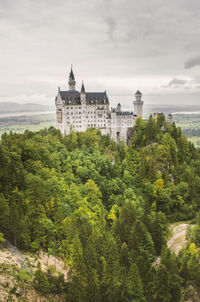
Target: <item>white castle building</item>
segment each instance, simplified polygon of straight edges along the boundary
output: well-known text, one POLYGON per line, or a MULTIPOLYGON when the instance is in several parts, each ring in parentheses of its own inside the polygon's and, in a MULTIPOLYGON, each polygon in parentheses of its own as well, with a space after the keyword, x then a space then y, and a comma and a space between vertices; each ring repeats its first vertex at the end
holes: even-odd
POLYGON ((58 87, 58 93, 55 99, 56 109, 56 128, 60 130, 62 134, 69 134, 71 130, 78 131, 85 131, 89 128, 95 127, 100 130, 102 134, 107 134, 118 143, 121 139, 127 144, 128 136, 128 132, 133 128, 137 117, 142 117, 143 108, 142 93, 138 90, 135 95, 135 99, 133 102, 135 112, 123 111, 122 112, 120 102, 116 108, 110 108, 109 100, 107 96, 106 91, 102 92, 86 92, 83 82, 80 92, 75 89, 76 83, 72 67, 71 70, 68 83, 69 85, 69 90, 65 91, 61 91, 58 87))

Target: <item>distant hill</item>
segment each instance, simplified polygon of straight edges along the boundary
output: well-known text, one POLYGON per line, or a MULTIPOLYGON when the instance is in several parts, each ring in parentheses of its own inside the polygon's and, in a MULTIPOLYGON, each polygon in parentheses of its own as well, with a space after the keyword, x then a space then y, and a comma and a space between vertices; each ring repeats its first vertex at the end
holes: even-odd
POLYGON ((197 112, 197 114, 200 110, 200 105, 183 105, 159 104, 158 105, 154 104, 147 104, 147 106, 144 102, 144 118, 148 118, 149 116, 155 112, 161 112, 165 114, 167 114, 171 113, 175 114, 179 112, 197 112))
MULTIPOLYGON (((12 113, 18 113, 23 112, 21 113, 32 112, 55 111, 55 106, 37 104, 33 103, 29 103, 21 104, 13 102, 0 102, 0 115, 12 113)), ((200 111, 200 105, 174 105, 162 104, 164 105, 157 104, 159 105, 151 104, 144 104, 144 116, 145 118, 149 117, 149 115, 155 112, 162 112, 165 114, 176 112, 189 111, 200 111)))
POLYGON ((51 111, 55 111, 55 107, 53 106, 45 105, 30 103, 21 104, 13 102, 1 102, 0 105, 0 115, 3 114, 11 113, 30 112, 51 111))

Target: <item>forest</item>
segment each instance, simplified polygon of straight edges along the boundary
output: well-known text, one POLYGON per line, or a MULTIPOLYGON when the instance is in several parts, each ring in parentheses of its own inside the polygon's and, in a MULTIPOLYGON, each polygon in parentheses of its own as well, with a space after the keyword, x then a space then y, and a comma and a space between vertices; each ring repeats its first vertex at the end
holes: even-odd
POLYGON ((107 136, 101 135, 100 131, 93 128, 83 132, 72 132, 67 136, 62 136, 60 132, 53 127, 36 132, 26 131, 22 134, 11 133, 2 135, 0 143, 0 231, 5 238, 24 252, 37 253, 41 250, 63 259, 68 270, 68 281, 64 282, 62 278, 54 279, 47 273, 38 268, 33 280, 35 288, 43 294, 54 292, 61 294, 69 302, 104 302, 176 302, 183 301, 183 297, 189 286, 198 291, 200 286, 200 153, 175 124, 170 125, 166 123, 165 116, 161 115, 156 120, 151 117, 147 121, 137 118, 133 138, 128 147, 122 141, 117 145, 107 136), (194 225, 188 233, 188 244, 177 256, 167 248, 167 239, 170 234, 168 225, 173 222, 190 220, 194 225), (160 257, 159 266, 155 265, 156 257, 160 257))

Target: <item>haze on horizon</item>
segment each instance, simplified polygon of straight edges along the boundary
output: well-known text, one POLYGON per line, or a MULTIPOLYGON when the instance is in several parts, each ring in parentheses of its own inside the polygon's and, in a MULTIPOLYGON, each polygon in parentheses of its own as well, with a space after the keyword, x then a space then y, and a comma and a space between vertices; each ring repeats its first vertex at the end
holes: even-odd
POLYGON ((68 76, 72 62, 77 84, 77 89, 79 90, 83 79, 87 91, 106 90, 111 100, 122 99, 127 105, 133 98, 135 92, 138 88, 143 92, 145 103, 192 104, 200 104, 200 0, 176 0, 168 2, 161 0, 143 0, 139 2, 135 0, 90 0, 86 1, 46 0, 0 0, 0 45, 1 49, 0 58, 0 102, 38 103, 53 105, 58 85, 64 90, 68 88, 68 76))

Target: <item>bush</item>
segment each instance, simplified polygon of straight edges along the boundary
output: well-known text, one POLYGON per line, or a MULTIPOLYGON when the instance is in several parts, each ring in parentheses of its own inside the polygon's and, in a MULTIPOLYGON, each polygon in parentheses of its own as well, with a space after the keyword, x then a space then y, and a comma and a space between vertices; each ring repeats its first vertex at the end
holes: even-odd
POLYGON ((33 286, 36 287, 34 288, 44 294, 49 293, 50 291, 50 289, 48 279, 45 273, 40 269, 39 269, 37 270, 36 270, 33 282, 33 286))
POLYGON ((66 288, 66 285, 63 278, 64 277, 63 274, 58 274, 58 276, 55 275, 55 272, 54 272, 49 268, 46 274, 45 272, 44 272, 40 269, 38 269, 35 273, 34 279, 33 281, 33 285, 35 288, 35 289, 39 291, 43 294, 51 293, 54 294, 63 294, 66 288))

